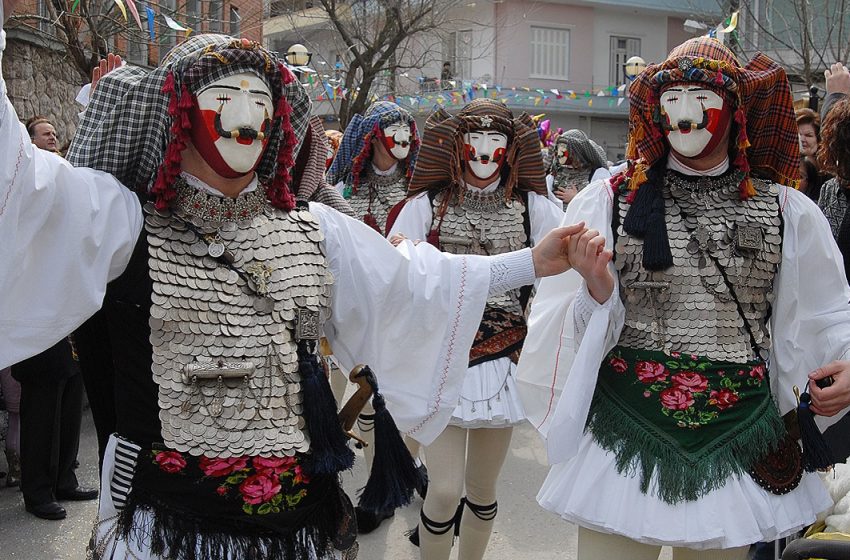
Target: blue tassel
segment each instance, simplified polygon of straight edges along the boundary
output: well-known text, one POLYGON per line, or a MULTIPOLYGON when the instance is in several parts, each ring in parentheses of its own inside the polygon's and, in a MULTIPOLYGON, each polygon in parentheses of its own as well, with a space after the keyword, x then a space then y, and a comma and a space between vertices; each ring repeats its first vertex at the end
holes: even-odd
POLYGON ((327 378, 320 364, 317 354, 311 350, 309 341, 298 341, 299 372, 302 378, 302 404, 304 417, 311 442, 311 451, 306 465, 309 472, 317 474, 333 474, 352 468, 354 460, 354 452, 347 446, 348 439, 342 429, 338 420, 336 403, 327 378))
POLYGON ((386 407, 385 399, 379 392, 378 385, 373 372, 367 366, 362 370, 373 389, 372 405, 375 411, 374 427, 375 433, 375 453, 369 478, 359 498, 358 506, 365 510, 384 513, 406 505, 411 502, 414 490, 421 484, 421 474, 404 442, 392 417, 386 407))

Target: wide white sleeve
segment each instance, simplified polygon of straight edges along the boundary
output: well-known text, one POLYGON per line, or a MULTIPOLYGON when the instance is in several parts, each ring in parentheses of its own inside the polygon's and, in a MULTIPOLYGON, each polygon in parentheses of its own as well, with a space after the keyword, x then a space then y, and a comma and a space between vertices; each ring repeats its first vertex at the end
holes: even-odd
POLYGON ((531 241, 532 245, 536 245, 553 229, 560 226, 564 217, 564 213, 561 206, 556 204, 546 197, 535 193, 530 193, 528 198, 529 202, 529 212, 531 241))
POLYGON ((563 203, 554 193, 554 176, 550 174, 546 174, 547 198, 555 204, 563 211, 563 203))
POLYGON ((387 236, 389 238, 396 234, 401 234, 412 240, 425 240, 431 227, 433 212, 431 202, 426 192, 407 200, 404 204, 387 236))
POLYGON ((141 208, 138 198, 110 175, 85 168, 74 168, 62 158, 34 147, 7 96, 4 82, 0 79, 0 295, 0 369, 47 349, 75 329, 101 306, 107 282, 122 272, 128 262, 142 226, 141 208))
MULTIPOLYGON (((577 293, 586 292, 583 279, 576 271, 572 270, 557 276, 542 279, 532 305, 528 323, 528 333, 517 371, 518 389, 528 418, 548 442, 550 461, 573 450, 580 439, 601 360, 616 342, 622 329, 625 310, 616 291, 605 305, 590 305, 590 315, 584 317, 586 330, 581 344, 576 344, 580 334, 576 332, 576 311, 581 312, 581 301, 577 301, 577 293)), ((608 181, 592 183, 580 192, 570 204, 563 218, 563 225, 584 221, 588 228, 597 229, 606 236, 606 248, 613 249, 611 225, 613 195, 608 181)))
POLYGON ((458 256, 442 253, 427 243, 414 244, 408 241, 395 248, 369 227, 322 205, 311 203, 310 207, 321 224, 328 263, 335 280, 331 320, 325 329, 335 356, 346 369, 360 363, 369 364, 378 376, 381 390, 400 429, 427 446, 445 428, 457 403, 468 363, 470 349, 481 318, 491 278, 490 259, 476 256, 458 256))
MULTIPOLYGON (((771 320, 772 343, 770 364, 771 388, 783 414, 795 407, 794 384, 803 390, 810 372, 834 360, 847 359, 850 354, 850 292, 845 275, 842 256, 836 245, 827 220, 821 211, 808 197, 796 190, 780 187, 780 201, 783 208, 784 230, 782 259, 775 286, 775 295, 771 320)), ((829 418, 817 417, 818 424, 823 429, 839 420, 848 410, 829 418)))

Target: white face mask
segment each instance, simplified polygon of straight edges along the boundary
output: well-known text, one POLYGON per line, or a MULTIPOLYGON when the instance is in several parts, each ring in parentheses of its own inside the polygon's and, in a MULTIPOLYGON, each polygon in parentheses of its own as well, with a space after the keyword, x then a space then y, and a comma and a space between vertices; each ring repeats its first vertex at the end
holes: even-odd
POLYGON ((237 173, 247 173, 253 170, 262 154, 270 131, 264 129, 273 114, 273 104, 270 89, 262 79, 252 73, 239 73, 217 80, 199 92, 197 96, 198 105, 205 122, 212 120, 212 130, 208 130, 213 144, 225 164, 237 173))
POLYGON ((556 156, 558 161, 561 166, 566 165, 568 158, 567 150, 565 144, 558 144, 556 150, 556 156))
POLYGON ((485 130, 479 130, 464 134, 465 152, 465 157, 474 176, 483 180, 491 179, 497 175, 504 162, 508 141, 507 136, 500 132, 485 130))
POLYGON ((728 123, 721 124, 719 120, 724 107, 724 100, 720 95, 699 85, 683 85, 672 87, 663 92, 659 98, 662 111, 662 122, 671 148, 676 152, 686 157, 695 157, 703 153, 716 133, 723 134, 728 123))
POLYGON ((394 123, 382 129, 384 136, 384 144, 389 153, 397 160, 402 160, 406 158, 410 152, 411 142, 411 127, 405 123, 394 123))

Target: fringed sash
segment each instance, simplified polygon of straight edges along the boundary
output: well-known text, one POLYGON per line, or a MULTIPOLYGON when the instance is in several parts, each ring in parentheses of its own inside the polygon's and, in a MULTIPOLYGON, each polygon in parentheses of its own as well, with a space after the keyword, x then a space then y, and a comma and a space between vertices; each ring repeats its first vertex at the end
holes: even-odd
POLYGON ((723 485, 729 476, 744 474, 778 446, 785 433, 784 424, 771 397, 766 367, 762 360, 741 364, 713 361, 694 355, 630 349, 618 346, 603 361, 588 420, 588 429, 601 447, 616 454, 618 471, 622 474, 636 474, 640 476, 642 492, 648 492, 652 478, 657 478, 657 495, 669 504, 694 500, 723 485))

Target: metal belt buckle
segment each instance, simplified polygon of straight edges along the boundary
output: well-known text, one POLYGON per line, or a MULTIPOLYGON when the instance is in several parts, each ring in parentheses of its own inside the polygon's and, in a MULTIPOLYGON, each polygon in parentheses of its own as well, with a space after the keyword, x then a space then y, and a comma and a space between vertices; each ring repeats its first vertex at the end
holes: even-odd
POLYGON ((233 362, 214 361, 216 362, 195 362, 185 365, 182 375, 182 379, 183 383, 188 385, 203 380, 236 379, 249 378, 253 376, 255 370, 255 366, 251 361, 233 362))

